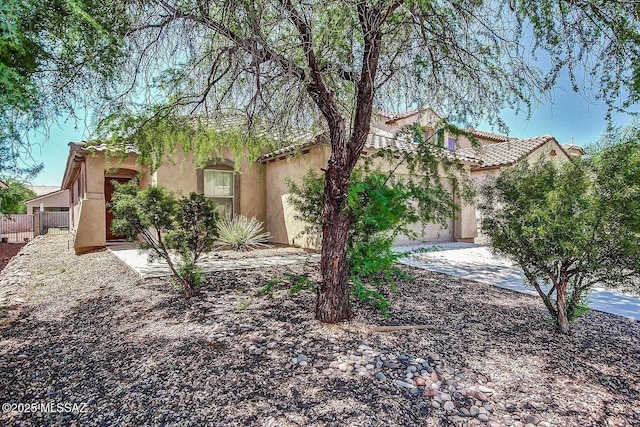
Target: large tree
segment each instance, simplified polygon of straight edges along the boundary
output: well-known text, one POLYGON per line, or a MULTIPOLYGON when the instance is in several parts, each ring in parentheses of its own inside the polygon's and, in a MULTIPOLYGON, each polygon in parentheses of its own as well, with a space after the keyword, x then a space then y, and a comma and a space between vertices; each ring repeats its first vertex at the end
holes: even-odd
POLYGON ((92 0, 3 0, 0 4, 0 174, 29 178, 42 170, 42 165, 32 158, 33 138, 48 134, 50 125, 75 117, 77 111, 106 91, 99 82, 108 82, 117 68, 117 63, 123 58, 120 42, 128 27, 122 4, 92 0))
MULTIPOLYGON (((621 93, 630 104, 638 99, 638 7, 630 1, 553 1, 389 0, 368 1, 226 0, 176 0, 124 1, 106 0, 92 6, 103 12, 117 7, 119 25, 103 24, 124 35, 120 43, 126 62, 113 61, 114 52, 107 50, 103 73, 112 78, 101 111, 107 118, 102 125, 115 145, 135 141, 142 153, 141 158, 153 163, 180 145, 208 157, 219 155, 226 147, 255 154, 265 142, 262 138, 234 138, 226 131, 224 138, 207 136, 213 119, 228 111, 245 113, 248 134, 267 123, 284 134, 294 128, 322 128, 327 130, 332 152, 325 173, 324 206, 322 213, 322 283, 317 298, 316 318, 333 323, 351 316, 346 254, 349 218, 344 206, 351 174, 364 148, 374 107, 400 110, 407 106, 431 106, 450 120, 469 125, 486 118, 500 125, 499 111, 506 106, 526 106, 551 88, 564 68, 576 83, 581 74, 595 78, 611 106, 621 93), (549 68, 544 73, 533 64, 536 51, 548 57, 549 68)), ((81 46, 76 55, 97 58, 81 46)), ((84 0, 72 2, 82 8, 84 0)))

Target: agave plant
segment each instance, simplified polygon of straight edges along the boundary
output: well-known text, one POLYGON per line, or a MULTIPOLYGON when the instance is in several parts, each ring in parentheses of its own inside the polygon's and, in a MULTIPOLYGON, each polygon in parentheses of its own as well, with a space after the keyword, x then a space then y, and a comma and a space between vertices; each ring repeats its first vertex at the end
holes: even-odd
POLYGON ((254 217, 248 218, 244 216, 236 216, 231 219, 221 219, 218 223, 218 239, 216 245, 226 247, 236 251, 246 251, 268 246, 266 243, 272 238, 270 232, 263 232, 263 223, 259 221, 254 217))

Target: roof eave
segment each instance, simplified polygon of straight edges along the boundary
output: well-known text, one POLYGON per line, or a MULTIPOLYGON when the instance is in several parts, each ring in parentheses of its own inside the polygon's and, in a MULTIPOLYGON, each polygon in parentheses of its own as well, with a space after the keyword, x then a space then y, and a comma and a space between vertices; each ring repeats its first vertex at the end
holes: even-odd
POLYGON ((63 192, 68 191, 68 189, 62 189, 56 191, 39 196, 29 199, 24 201, 25 204, 42 198, 46 198, 63 192))

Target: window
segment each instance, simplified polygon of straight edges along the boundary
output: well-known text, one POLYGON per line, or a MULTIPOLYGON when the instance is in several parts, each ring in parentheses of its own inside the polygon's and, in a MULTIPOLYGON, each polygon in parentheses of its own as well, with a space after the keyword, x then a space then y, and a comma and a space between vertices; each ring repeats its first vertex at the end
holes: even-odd
POLYGON ((214 199, 218 207, 218 209, 222 217, 231 218, 234 213, 234 177, 232 171, 212 170, 208 169, 204 171, 204 195, 214 199))
POLYGON ((455 139, 451 137, 448 137, 447 140, 447 149, 450 151, 454 151, 455 149, 455 139))
POLYGON ((437 132, 437 140, 436 142, 438 147, 444 147, 444 143, 445 139, 444 129, 439 129, 437 132))

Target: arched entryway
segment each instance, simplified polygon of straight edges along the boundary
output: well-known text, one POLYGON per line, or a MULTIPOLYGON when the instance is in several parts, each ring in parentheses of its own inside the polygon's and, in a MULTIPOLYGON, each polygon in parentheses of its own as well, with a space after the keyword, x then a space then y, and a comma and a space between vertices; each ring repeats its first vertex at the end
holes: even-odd
POLYGON ((111 225, 114 217, 109 206, 116 184, 124 184, 135 178, 138 173, 138 171, 122 168, 113 172, 105 173, 104 182, 104 192, 106 207, 105 211, 106 219, 106 240, 108 241, 124 239, 127 236, 118 235, 111 232, 111 225))

